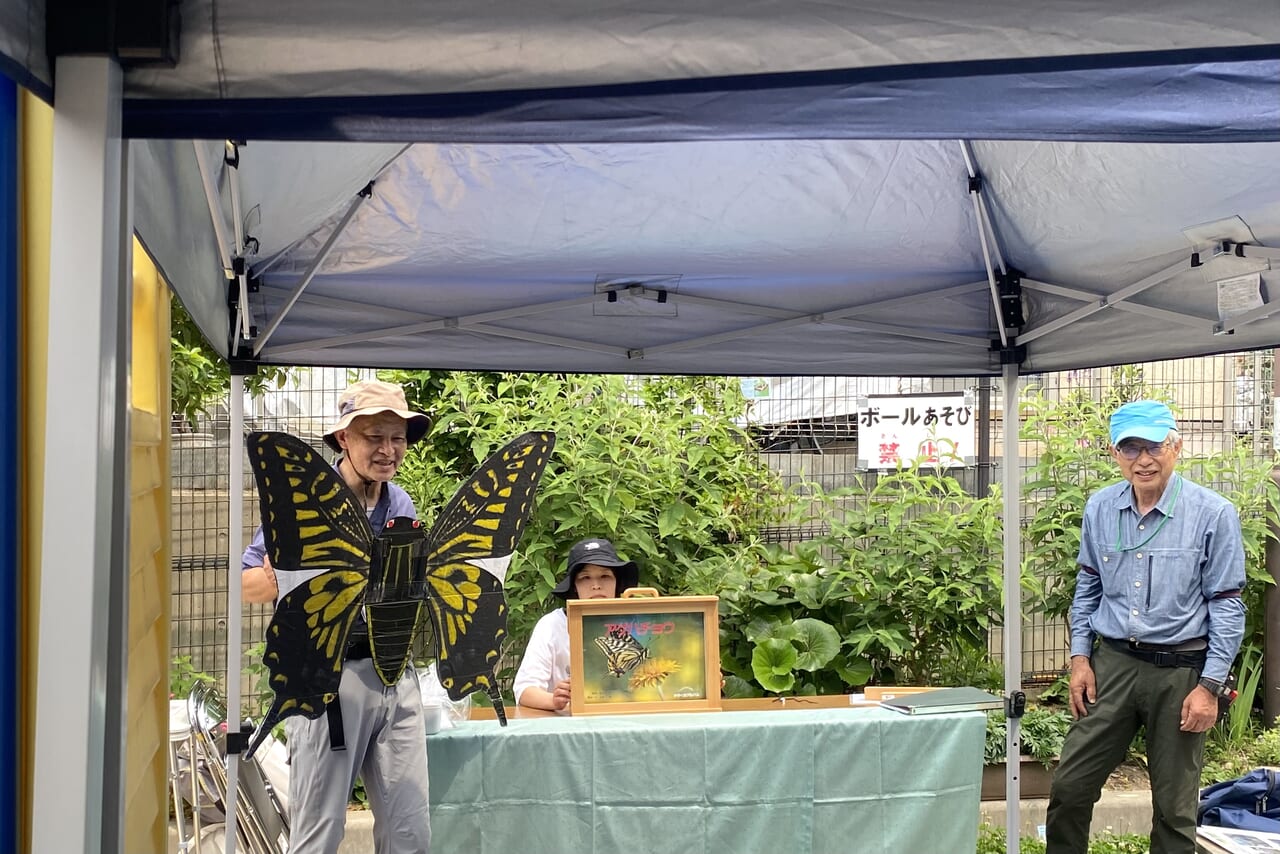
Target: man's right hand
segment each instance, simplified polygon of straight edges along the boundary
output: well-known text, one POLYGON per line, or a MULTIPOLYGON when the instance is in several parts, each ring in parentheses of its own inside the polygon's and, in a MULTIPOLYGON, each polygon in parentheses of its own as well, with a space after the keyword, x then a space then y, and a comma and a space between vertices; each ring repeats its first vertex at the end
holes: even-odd
POLYGON ((1091 660, 1088 656, 1078 655, 1071 658, 1071 671, 1069 679, 1069 690, 1072 716, 1075 720, 1088 715, 1087 706, 1096 702, 1096 685, 1094 672, 1091 665, 1091 660))

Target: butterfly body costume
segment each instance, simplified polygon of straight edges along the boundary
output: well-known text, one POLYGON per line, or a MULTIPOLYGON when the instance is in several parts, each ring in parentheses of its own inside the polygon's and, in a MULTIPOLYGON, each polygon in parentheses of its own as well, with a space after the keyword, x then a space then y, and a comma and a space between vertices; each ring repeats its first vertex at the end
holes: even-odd
POLYGON ((500 576, 516 547, 531 512, 533 497, 556 440, 553 432, 524 433, 491 456, 457 490, 428 533, 418 520, 397 516, 375 535, 359 502, 338 473, 302 440, 280 432, 252 432, 245 441, 259 493, 265 550, 274 568, 317 572, 280 599, 267 631, 264 657, 275 698, 247 750, 250 756, 275 724, 295 714, 317 719, 336 698, 349 638, 358 614, 364 613, 375 668, 382 683, 394 686, 408 665, 412 644, 425 610, 433 623, 438 673, 451 699, 459 700, 478 689, 489 693, 501 724, 507 723, 494 672, 506 631, 507 613, 500 576))

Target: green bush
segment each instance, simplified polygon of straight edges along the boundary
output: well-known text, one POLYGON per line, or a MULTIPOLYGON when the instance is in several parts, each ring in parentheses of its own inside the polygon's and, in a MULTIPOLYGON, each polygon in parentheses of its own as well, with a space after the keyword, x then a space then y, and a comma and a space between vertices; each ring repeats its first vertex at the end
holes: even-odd
POLYGON ((561 603, 549 593, 563 573, 570 544, 587 536, 607 536, 624 556, 641 564, 641 581, 668 595, 715 593, 725 577, 733 577, 755 558, 760 529, 776 519, 784 494, 776 476, 764 464, 758 450, 734 423, 746 407, 736 380, 713 377, 663 377, 637 380, 618 376, 544 375, 417 371, 384 373, 384 378, 403 384, 412 406, 432 415, 433 423, 426 440, 410 450, 398 479, 414 499, 424 520, 428 521, 478 463, 507 441, 526 430, 551 430, 557 433, 557 444, 537 495, 534 513, 507 574, 505 589, 509 610, 509 652, 521 655, 536 619, 561 603))
POLYGON ((1205 786, 1236 778, 1256 768, 1266 766, 1280 766, 1280 727, 1271 727, 1235 740, 1211 737, 1206 744, 1204 765, 1201 776, 1201 785, 1205 786))
POLYGON ((169 694, 171 699, 182 699, 188 697, 196 684, 214 684, 216 680, 209 674, 195 669, 190 654, 172 657, 169 675, 169 694))
MULTIPOLYGON (((1066 709, 1035 706, 1026 709, 1019 728, 1021 754, 1034 758, 1047 768, 1059 757, 1072 719, 1066 709)), ((984 754, 984 764, 995 764, 1006 761, 1007 755, 1007 721, 1004 712, 988 712, 984 754)))
POLYGON ((1002 585, 999 493, 976 499, 945 472, 912 465, 881 475, 869 489, 852 487, 826 492, 815 484, 802 484, 792 503, 798 522, 816 515, 827 523, 825 532, 791 548, 775 544, 764 547, 741 575, 727 575, 720 586, 722 667, 732 675, 726 686, 727 696, 753 696, 762 693, 841 693, 868 683, 927 684, 997 681, 987 655, 987 634, 1000 612, 1002 585))
MULTIPOLYGON (((188 430, 194 429, 200 415, 206 414, 210 406, 225 399, 230 389, 230 371, 228 365, 209 344, 181 303, 175 296, 171 303, 171 418, 188 430)), ((245 378, 245 388, 255 397, 261 395, 270 385, 281 389, 291 374, 290 368, 262 366, 245 378)))

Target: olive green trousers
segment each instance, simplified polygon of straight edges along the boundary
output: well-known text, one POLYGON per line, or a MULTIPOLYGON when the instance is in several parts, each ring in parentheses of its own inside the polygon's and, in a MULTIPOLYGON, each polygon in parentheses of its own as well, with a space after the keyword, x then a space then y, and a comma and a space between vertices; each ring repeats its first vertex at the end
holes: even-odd
POLYGON ((1092 811, 1111 772, 1124 761, 1132 740, 1141 725, 1146 727, 1147 762, 1151 780, 1153 819, 1150 854, 1194 854, 1195 827, 1205 734, 1180 731, 1181 704, 1198 683, 1199 671, 1191 667, 1158 667, 1101 643, 1094 648, 1092 660, 1097 686, 1097 701, 1089 707, 1088 714, 1073 723, 1066 738, 1061 758, 1053 778, 1046 822, 1046 854, 1087 854, 1092 811))

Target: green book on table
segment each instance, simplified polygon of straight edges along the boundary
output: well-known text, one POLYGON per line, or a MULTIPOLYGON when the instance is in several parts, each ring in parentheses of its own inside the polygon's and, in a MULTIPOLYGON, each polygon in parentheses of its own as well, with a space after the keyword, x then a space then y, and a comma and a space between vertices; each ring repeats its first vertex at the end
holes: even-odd
POLYGON ((883 707, 907 714, 936 714, 969 711, 979 711, 1005 708, 1003 697, 972 687, 955 687, 908 694, 881 701, 883 707))

